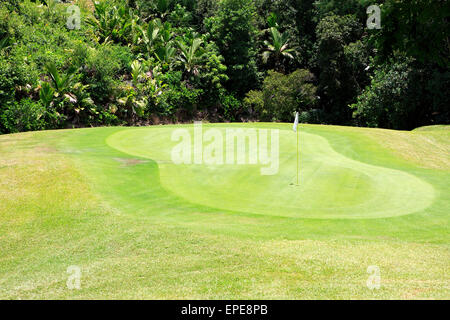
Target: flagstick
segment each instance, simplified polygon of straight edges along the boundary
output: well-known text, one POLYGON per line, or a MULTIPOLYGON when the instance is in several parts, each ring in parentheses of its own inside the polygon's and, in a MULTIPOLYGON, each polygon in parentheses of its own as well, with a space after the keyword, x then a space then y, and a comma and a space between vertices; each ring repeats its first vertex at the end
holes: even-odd
MULTIPOLYGON (((299 120, 299 113, 297 112, 295 113, 295 117, 293 129, 297 134, 297 181, 296 186, 300 185, 299 184, 299 126, 298 128, 299 120)), ((290 184, 293 185, 293 183, 290 184)))
POLYGON ((297 128, 297 185, 299 185, 299 128, 297 128))

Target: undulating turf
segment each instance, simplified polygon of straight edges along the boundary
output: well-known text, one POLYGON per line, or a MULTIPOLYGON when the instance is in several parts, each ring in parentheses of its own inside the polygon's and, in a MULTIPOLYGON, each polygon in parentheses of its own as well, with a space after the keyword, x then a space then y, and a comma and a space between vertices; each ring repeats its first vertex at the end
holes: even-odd
POLYGON ((270 298, 304 299, 323 298, 449 298, 450 136, 449 127, 423 128, 411 132, 343 127, 305 125, 300 127, 300 185, 296 187, 296 135, 289 124, 262 124, 204 125, 203 130, 211 128, 224 132, 226 128, 263 128, 280 130, 280 159, 278 175, 262 176, 258 165, 176 165, 171 162, 172 136, 173 129, 182 128, 192 131, 192 126, 163 126, 140 128, 102 128, 52 131, 0 136, 0 298, 270 298), (66 285, 68 266, 80 266, 82 273, 80 290, 69 290, 66 285), (381 288, 377 290, 366 288, 367 266, 378 266, 381 273, 381 288))

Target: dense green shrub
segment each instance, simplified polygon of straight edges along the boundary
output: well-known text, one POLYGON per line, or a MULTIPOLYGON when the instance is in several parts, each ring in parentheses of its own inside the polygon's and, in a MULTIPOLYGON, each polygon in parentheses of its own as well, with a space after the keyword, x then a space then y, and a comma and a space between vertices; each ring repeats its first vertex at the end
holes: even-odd
POLYGON ((107 1, 103 0, 94 2, 94 11, 93 15, 86 19, 86 23, 92 26, 98 42, 103 43, 110 41, 125 45, 132 42, 133 36, 133 26, 137 21, 137 17, 134 13, 133 9, 127 6, 125 1, 107 1))
POLYGON ((172 23, 174 26, 179 27, 188 27, 193 24, 192 23, 194 18, 193 16, 193 12, 189 11, 183 6, 181 4, 177 3, 174 8, 170 13, 168 19, 168 21, 172 23))
POLYGON ((312 84, 313 76, 308 70, 297 70, 291 74, 285 75, 274 71, 270 71, 264 81, 262 91, 251 91, 247 96, 245 100, 246 105, 254 108, 261 119, 267 121, 291 121, 294 111, 306 111, 312 108, 316 102, 316 87, 312 84))
POLYGON ((240 114, 241 116, 244 111, 242 108, 242 102, 233 95, 231 94, 223 94, 220 98, 221 108, 222 106, 224 118, 229 121, 240 121, 239 116, 240 114))
POLYGON ((325 119, 324 115, 323 110, 317 109, 310 109, 312 110, 304 111, 300 112, 299 117, 299 122, 302 123, 318 124, 323 123, 324 119, 325 119))
POLYGON ((128 73, 133 59, 133 56, 129 48, 115 45, 102 45, 97 48, 89 48, 87 54, 82 76, 83 83, 89 85, 89 91, 93 100, 99 104, 104 104, 111 100, 115 89, 119 86, 121 75, 128 73))
POLYGON ((30 131, 41 130, 46 128, 46 124, 45 120, 47 111, 44 107, 40 102, 36 102, 29 99, 24 99, 19 102, 15 102, 7 107, 0 116, 0 120, 7 131, 12 133, 26 131, 30 131))
POLYGON ((355 14, 360 22, 365 21, 367 17, 366 14, 366 9, 371 5, 376 3, 381 4, 384 0, 379 0, 375 2, 372 0, 350 0, 340 1, 320 0, 316 0, 314 6, 315 6, 316 14, 315 18, 319 21, 330 14, 342 16, 350 14, 355 14))
MULTIPOLYGON (((7 57, 0 54, 0 116, 4 111, 4 110, 14 105, 16 101, 34 94, 33 86, 37 85, 38 77, 38 72, 32 63, 25 58, 19 55, 12 54, 7 57)), ((8 132, 4 124, 0 121, 0 132, 8 132)))
POLYGON ((372 31, 373 37, 372 39, 378 49, 377 56, 377 60, 385 61, 394 56, 396 52, 403 52, 424 64, 432 63, 437 64, 448 70, 450 63, 449 31, 450 27, 450 5, 448 1, 442 0, 423 0, 407 1, 385 0, 382 10, 382 15, 383 27, 379 30, 372 31))
POLYGON ((200 98, 200 108, 203 109, 217 108, 224 94, 226 94, 225 85, 229 79, 226 74, 227 68, 224 63, 224 59, 220 54, 215 44, 211 42, 205 46, 205 52, 202 58, 202 62, 197 76, 191 81, 194 86, 202 90, 202 94, 200 98))
POLYGON ((198 24, 203 32, 209 31, 205 28, 203 23, 205 19, 213 16, 217 13, 219 6, 219 1, 203 0, 195 0, 196 3, 194 11, 194 16, 198 24))
POLYGON ((411 129, 431 123, 444 123, 448 122, 450 99, 450 73, 437 70, 419 64, 411 58, 397 57, 395 59, 377 69, 371 83, 359 97, 357 102, 351 106, 354 111, 354 116, 360 125, 398 129, 411 129))
POLYGON ((11 44, 12 43, 20 40, 25 32, 26 25, 25 22, 25 18, 14 11, 9 11, 6 6, 0 4, 0 39, 9 38, 11 44))
POLYGON ((199 99, 202 93, 202 89, 196 89, 192 87, 188 87, 185 82, 182 81, 182 72, 180 71, 167 73, 161 76, 161 79, 167 86, 158 97, 157 101, 156 110, 159 115, 168 116, 177 113, 182 117, 192 117, 199 110, 199 99))
POLYGON ((221 54, 224 58, 227 66, 227 75, 230 80, 226 85, 230 90, 242 95, 257 86, 258 82, 258 73, 256 61, 257 50, 255 41, 255 37, 257 32, 255 25, 256 9, 252 0, 225 0, 220 2, 219 8, 216 15, 205 20, 205 29, 210 30, 211 38, 215 41, 219 48, 221 54))

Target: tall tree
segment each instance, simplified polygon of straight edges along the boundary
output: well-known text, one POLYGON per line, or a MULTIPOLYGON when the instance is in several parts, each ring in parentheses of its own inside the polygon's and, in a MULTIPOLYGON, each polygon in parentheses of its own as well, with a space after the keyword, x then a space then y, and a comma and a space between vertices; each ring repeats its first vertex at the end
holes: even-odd
MULTIPOLYGON (((351 65, 356 63, 354 56, 363 56, 365 47, 363 45, 351 44, 361 38, 363 29, 362 24, 358 22, 354 16, 350 15, 343 16, 331 15, 321 20, 316 29, 317 43, 317 65, 319 80, 318 92, 321 100, 321 104, 328 117, 328 121, 334 123, 346 123, 351 120, 351 113, 348 107, 349 104, 354 102, 358 94, 358 85, 354 81, 360 77, 354 75, 355 67, 351 65)), ((359 66, 359 72, 364 72, 365 66, 359 66)))
POLYGON ((187 45, 179 40, 178 45, 180 49, 180 54, 178 59, 183 65, 187 76, 193 75, 195 76, 199 74, 198 68, 204 54, 203 48, 201 48, 202 42, 203 42, 201 38, 194 38, 191 45, 187 45))
POLYGON ((216 15, 210 18, 205 20, 205 28, 210 31, 211 36, 218 46, 221 54, 224 57, 227 68, 227 75, 229 78, 227 88, 241 96, 257 85, 258 78, 257 73, 256 57, 257 53, 255 40, 256 34, 255 21, 256 11, 253 0, 223 0, 216 15))
POLYGON ((375 35, 374 39, 379 50, 380 57, 384 59, 391 58, 396 50, 402 51, 424 63, 435 63, 447 68, 450 66, 450 38, 449 34, 450 26, 450 2, 446 0, 386 0, 382 8, 382 28, 378 31, 374 31, 375 35))
POLYGON ((295 50, 288 47, 290 39, 287 33, 282 33, 275 27, 271 27, 270 30, 271 38, 271 42, 267 41, 264 42, 266 46, 266 51, 263 52, 263 60, 266 64, 272 56, 273 57, 276 71, 284 72, 284 67, 282 63, 282 58, 292 59, 294 58, 293 54, 295 50))

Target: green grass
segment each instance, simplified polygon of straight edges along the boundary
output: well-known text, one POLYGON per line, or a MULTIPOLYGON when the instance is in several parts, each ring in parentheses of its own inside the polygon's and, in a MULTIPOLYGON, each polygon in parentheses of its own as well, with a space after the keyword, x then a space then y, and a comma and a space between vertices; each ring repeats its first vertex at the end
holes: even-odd
POLYGON ((0 298, 166 298, 200 298, 223 299, 251 298, 322 299, 350 298, 449 299, 449 292, 450 130, 418 130, 410 132, 327 126, 301 125, 301 174, 299 188, 290 184, 295 181, 295 135, 290 124, 219 124, 210 126, 220 130, 230 127, 280 128, 280 170, 277 176, 261 176, 256 166, 176 166, 170 163, 171 133, 174 126, 139 128, 101 128, 39 132, 0 136, 0 298), (81 290, 67 290, 67 266, 78 265, 82 268, 81 290), (367 269, 372 264, 381 269, 381 289, 369 290, 366 285, 367 269))
POLYGON ((434 125, 430 126, 426 126, 417 128, 412 131, 435 131, 446 130, 446 131, 450 130, 450 126, 446 125, 434 125))

